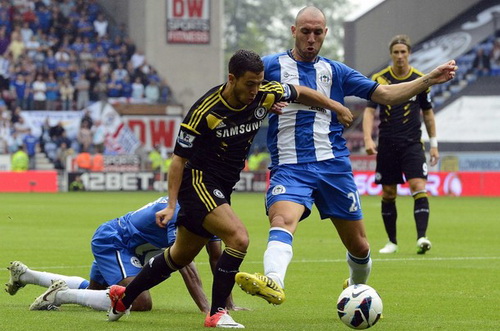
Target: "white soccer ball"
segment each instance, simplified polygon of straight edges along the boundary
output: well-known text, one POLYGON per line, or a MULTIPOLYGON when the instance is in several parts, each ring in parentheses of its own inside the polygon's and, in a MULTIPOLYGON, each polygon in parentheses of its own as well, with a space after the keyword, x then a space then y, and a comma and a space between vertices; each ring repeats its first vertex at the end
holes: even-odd
POLYGON ((365 284, 355 284, 346 288, 340 295, 337 302, 337 310, 339 317, 344 324, 354 329, 366 329, 376 324, 382 315, 383 306, 381 298, 375 289, 365 284))

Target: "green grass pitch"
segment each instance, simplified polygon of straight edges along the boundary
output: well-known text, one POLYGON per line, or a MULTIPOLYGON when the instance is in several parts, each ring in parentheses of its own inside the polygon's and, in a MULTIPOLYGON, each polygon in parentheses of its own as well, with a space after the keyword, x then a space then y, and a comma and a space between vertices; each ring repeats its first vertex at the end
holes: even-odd
MULTIPOLYGON (((413 205, 411 197, 398 197, 398 227, 399 253, 392 255, 381 255, 377 251, 387 242, 380 215, 380 197, 362 196, 362 204, 368 236, 372 248, 373 268, 369 282, 381 295, 384 305, 384 318, 373 328, 380 330, 500 330, 500 324, 500 216, 500 204, 498 198, 472 198, 430 197, 431 217, 428 235, 434 246, 424 257, 416 254, 416 234, 412 211, 413 205)), ((13 260, 21 260, 33 269, 87 277, 91 263, 90 238, 99 224, 143 205, 159 196, 159 193, 97 193, 83 192, 52 194, 0 194, 0 280, 3 285, 8 279, 7 265, 13 260)), ((252 310, 232 312, 233 318, 251 330, 348 330, 337 317, 336 303, 343 281, 348 275, 344 248, 329 220, 320 221, 315 210, 312 215, 300 225, 294 239, 294 257, 287 274, 286 283, 287 302, 280 306, 271 306, 260 298, 248 296, 237 288, 232 291, 236 304, 252 310)), ((204 317, 197 309, 178 274, 174 274, 171 278, 152 290, 154 307, 152 312, 134 313, 116 323, 107 322, 105 313, 74 305, 65 305, 58 311, 28 311, 29 304, 45 289, 32 285, 27 286, 11 297, 6 293, 0 293, 0 330, 202 330, 204 317)), ((232 206, 247 225, 251 239, 249 251, 240 270, 251 272, 262 272, 262 257, 267 241, 268 222, 263 207, 263 193, 234 193, 232 206)), ((205 251, 196 260, 204 285, 205 291, 210 298, 211 277, 205 251)))

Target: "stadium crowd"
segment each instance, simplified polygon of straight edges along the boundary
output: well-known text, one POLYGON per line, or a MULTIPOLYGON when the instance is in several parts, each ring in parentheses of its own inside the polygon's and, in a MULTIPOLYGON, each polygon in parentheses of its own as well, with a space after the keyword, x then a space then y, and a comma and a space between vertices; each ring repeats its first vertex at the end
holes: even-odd
MULTIPOLYGON (((147 61, 143 51, 135 45, 128 35, 126 26, 108 19, 105 12, 95 0, 0 0, 0 154, 14 154, 21 146, 31 159, 35 150, 41 150, 61 170, 64 166, 65 155, 84 151, 102 153, 103 136, 97 124, 87 117, 82 119, 78 136, 70 141, 65 135, 65 130, 60 123, 50 128, 48 122, 42 127, 42 136, 28 139, 29 127, 24 123, 23 112, 33 110, 82 110, 94 102, 100 101, 150 104, 174 102, 169 85, 147 61)), ((33 169, 35 165, 31 162, 29 168, 33 169)))

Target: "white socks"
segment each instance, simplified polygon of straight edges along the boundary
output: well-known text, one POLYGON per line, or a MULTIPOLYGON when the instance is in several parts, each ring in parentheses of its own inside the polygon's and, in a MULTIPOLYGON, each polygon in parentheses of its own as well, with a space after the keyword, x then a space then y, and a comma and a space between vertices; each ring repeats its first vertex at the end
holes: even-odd
POLYGON ((293 256, 292 241, 294 236, 288 231, 282 228, 273 227, 270 230, 267 248, 264 254, 264 274, 269 277, 279 284, 284 289, 284 280, 288 266, 293 256))
POLYGON ((105 311, 109 309, 110 305, 110 300, 107 295, 108 290, 99 290, 77 289, 71 289, 67 290, 60 290, 56 295, 54 304, 58 306, 62 304, 77 304, 82 306, 86 306, 100 311, 105 311))
POLYGON ((49 288, 52 283, 52 280, 64 280, 70 289, 77 289, 88 286, 88 281, 82 277, 74 276, 68 276, 46 272, 42 272, 34 270, 28 268, 25 273, 20 276, 20 281, 24 284, 33 284, 49 288), (83 287, 82 283, 86 283, 83 287))
POLYGON ((369 251, 367 256, 363 258, 353 257, 348 251, 346 254, 348 266, 349 266, 350 274, 349 284, 366 284, 371 270, 372 262, 369 251))

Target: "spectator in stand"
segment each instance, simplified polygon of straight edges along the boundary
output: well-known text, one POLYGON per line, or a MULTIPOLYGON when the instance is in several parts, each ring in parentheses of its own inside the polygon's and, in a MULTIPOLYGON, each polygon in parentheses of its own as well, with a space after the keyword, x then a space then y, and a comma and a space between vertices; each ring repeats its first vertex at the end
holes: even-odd
POLYGON ((29 168, 29 158, 26 152, 24 151, 23 146, 18 146, 18 150, 14 153, 12 154, 11 163, 11 170, 17 172, 27 171, 29 168))
POLYGON ((61 10, 59 5, 54 5, 56 6, 51 6, 50 10, 52 11, 52 25, 50 29, 49 30, 53 28, 55 29, 57 35, 62 35, 64 31, 64 26, 67 24, 68 20, 64 15, 61 10))
MULTIPOLYGON (((28 110, 33 110, 33 103, 34 99, 33 98, 34 94, 33 87, 34 77, 33 79, 33 74, 28 74, 25 76, 26 80, 26 90, 24 96, 23 105, 23 109, 28 110)), ((27 72, 32 72, 34 71, 28 70, 24 71, 27 72)))
POLYGON ((52 140, 56 141, 62 137, 66 130, 65 129, 61 120, 54 126, 50 127, 49 132, 49 136, 52 140))
POLYGON ((74 150, 78 150, 78 142, 76 139, 73 141, 67 136, 67 132, 65 129, 61 134, 55 141, 57 148, 58 148, 64 143, 69 147, 73 148, 74 150))
POLYGON ((26 55, 30 58, 34 60, 37 56, 40 50, 40 44, 38 40, 36 35, 32 35, 29 40, 25 41, 25 49, 26 55))
POLYGON ((145 97, 149 103, 155 104, 158 103, 160 95, 160 90, 157 82, 156 81, 152 81, 146 86, 145 91, 145 97))
POLYGON ((108 55, 112 57, 119 56, 122 60, 125 59, 125 61, 120 61, 124 63, 129 59, 125 58, 127 57, 123 58, 121 56, 124 50, 126 54, 126 48, 122 50, 122 45, 124 45, 122 38, 118 36, 116 36, 113 38, 113 42, 112 40, 110 48, 108 51, 108 55))
POLYGON ((55 57, 55 55, 52 49, 50 47, 47 51, 47 54, 45 58, 44 68, 46 71, 55 72, 55 71, 57 68, 57 61, 55 57))
POLYGON ((42 31, 47 32, 52 25, 53 21, 53 18, 52 13, 49 9, 45 4, 43 4, 39 6, 39 7, 35 12, 39 25, 42 31))
POLYGON ((67 158, 74 155, 74 150, 64 142, 63 141, 59 147, 58 146, 57 153, 57 157, 54 163, 56 169, 62 170, 66 169, 66 164, 67 158))
POLYGON ((21 107, 21 109, 25 109, 23 104, 28 87, 24 75, 20 74, 18 74, 15 80, 10 82, 10 90, 14 99, 15 99, 15 103, 17 107, 21 107))
POLYGON ((98 99, 100 101, 103 103, 107 103, 107 79, 106 75, 101 75, 99 80, 96 84, 94 90, 94 92, 98 99))
POLYGON ((490 60, 489 56, 485 53, 483 48, 482 47, 478 47, 476 51, 476 56, 473 62, 473 67, 475 71, 475 73, 479 76, 485 76, 489 75, 491 68, 490 60))
POLYGON ((57 102, 59 99, 59 85, 55 78, 54 74, 51 70, 48 75, 48 79, 46 83, 46 109, 49 110, 57 110, 57 102))
POLYGON ((72 50, 77 54, 80 54, 84 49, 85 45, 81 36, 76 36, 73 42, 71 43, 70 48, 72 50))
POLYGON ((70 81, 69 77, 64 77, 63 82, 60 86, 59 92, 60 94, 62 106, 62 110, 71 110, 73 107, 73 98, 75 90, 73 86, 70 81))
POLYGON ((23 139, 23 143, 24 149, 26 152, 29 158, 29 170, 35 170, 36 168, 36 153, 39 148, 39 139, 32 134, 31 129, 30 127, 27 132, 24 136, 23 139))
POLYGON ((117 65, 116 69, 113 70, 112 74, 115 78, 119 80, 123 80, 124 78, 129 76, 128 70, 124 68, 124 64, 122 62, 118 62, 117 65))
POLYGON ((95 91, 95 87, 96 85, 99 81, 99 76, 100 70, 98 65, 96 61, 92 59, 89 63, 87 69, 86 67, 85 76, 87 80, 88 80, 90 84, 89 89, 89 97, 91 101, 98 101, 98 97, 95 91))
POLYGON ((491 52, 491 67, 497 69, 495 68, 500 68, 500 39, 496 39, 498 40, 495 40, 493 48, 491 52))
POLYGON ((76 24, 77 30, 77 32, 79 36, 84 37, 93 38, 94 32, 94 28, 89 19, 87 15, 82 15, 79 19, 77 25, 76 24))
POLYGON ((104 148, 106 136, 106 134, 104 126, 102 125, 102 121, 98 119, 92 127, 93 139, 92 143, 97 154, 98 153, 102 153, 104 152, 104 148))
POLYGON ((58 6, 61 12, 61 13, 66 19, 69 18, 70 14, 73 10, 75 6, 75 4, 73 0, 61 0, 58 6))
POLYGON ((97 37, 101 37, 105 36, 108 32, 107 33, 108 27, 108 22, 103 14, 99 14, 97 17, 97 19, 93 22, 94 30, 97 35, 97 37))
POLYGON ((107 94, 109 98, 117 98, 121 97, 121 90, 122 88, 121 81, 118 79, 113 75, 110 81, 108 82, 107 87, 107 94))
POLYGON ((0 53, 0 91, 8 90, 10 86, 9 71, 9 67, 11 62, 7 53, 4 57, 3 53, 0 53))
POLYGON ((92 148, 93 135, 89 125, 88 121, 84 120, 81 123, 77 136, 77 140, 79 144, 79 151, 87 151, 91 152, 92 148))
POLYGON ((129 76, 125 76, 123 80, 121 82, 121 96, 124 98, 126 98, 127 102, 130 102, 130 98, 132 97, 132 83, 131 85, 129 76))
POLYGON ((24 136, 29 133, 30 127, 25 121, 24 117, 22 115, 17 122, 13 124, 13 128, 15 133, 16 133, 16 141, 17 145, 21 145, 23 144, 24 136))
POLYGON ((7 49, 7 52, 11 54, 14 61, 17 61, 22 54, 23 54, 25 49, 25 45, 23 41, 22 42, 22 37, 19 32, 16 31, 12 33, 11 37, 11 41, 7 49))
POLYGON ((132 85, 132 101, 135 102, 141 101, 144 97, 144 94, 145 88, 140 77, 136 77, 134 82, 132 85))
POLYGON ((0 27, 0 54, 2 54, 6 53, 7 50, 10 43, 10 39, 8 36, 7 31, 7 27, 3 25, 1 26, 0 27))
POLYGON ((42 125, 41 126, 41 133, 39 137, 39 142, 40 150, 41 152, 46 154, 46 152, 45 147, 46 143, 50 142, 51 140, 49 133, 50 127, 49 121, 49 117, 46 117, 42 125))
POLYGON ((46 94, 47 90, 47 86, 43 78, 43 74, 38 74, 36 79, 33 83, 32 85, 33 93, 34 107, 32 107, 36 110, 45 110, 47 109, 46 102, 47 97, 46 94))
POLYGON ((132 63, 134 69, 135 69, 139 68, 145 64, 145 56, 141 49, 137 49, 130 59, 132 63))
POLYGON ((12 113, 10 118, 11 122, 12 126, 13 125, 19 121, 19 120, 22 116, 22 108, 20 106, 16 106, 16 107, 12 113))
POLYGON ((75 88, 77 92, 77 104, 76 109, 80 110, 86 108, 89 103, 90 97, 89 93, 90 87, 90 82, 86 79, 85 75, 80 75, 75 85, 75 88))
POLYGON ((11 125, 9 115, 5 104, 1 98, 0 100, 0 154, 4 154, 8 153, 8 144, 11 134, 11 125))
POLYGON ((167 79, 163 79, 161 80, 160 89, 160 97, 159 102, 163 104, 165 104, 170 103, 171 99, 171 90, 169 85, 166 80, 167 79))
POLYGON ((92 62, 94 58, 90 46, 83 44, 83 48, 81 52, 79 54, 78 52, 78 57, 81 62, 92 62))
POLYGON ((22 41, 26 44, 27 43, 31 40, 34 35, 34 33, 32 29, 30 28, 29 23, 30 22, 25 21, 23 24, 21 29, 20 30, 21 37, 22 41))
POLYGON ((87 121, 88 124, 90 129, 92 129, 94 124, 94 121, 92 117, 91 111, 88 109, 86 109, 81 119, 81 122, 86 121, 87 121))

